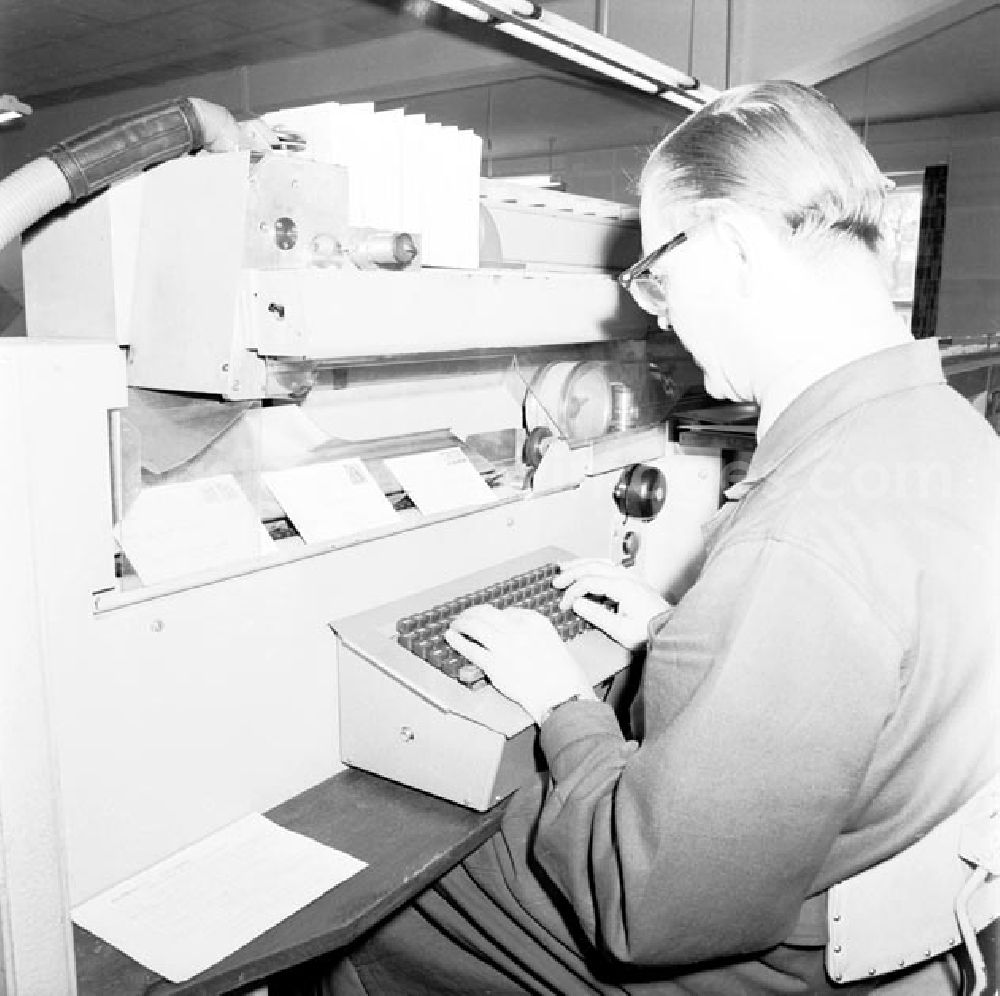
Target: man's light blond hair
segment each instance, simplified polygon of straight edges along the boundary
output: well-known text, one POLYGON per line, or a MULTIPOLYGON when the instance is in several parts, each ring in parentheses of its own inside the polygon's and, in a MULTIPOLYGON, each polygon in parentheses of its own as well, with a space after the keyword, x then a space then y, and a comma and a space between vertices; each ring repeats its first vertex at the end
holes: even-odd
POLYGON ((794 235, 812 239, 853 237, 876 253, 880 246, 885 190, 889 184, 856 134, 824 96, 810 87, 786 81, 772 81, 731 88, 690 117, 664 138, 649 157, 641 178, 642 196, 654 198, 654 205, 695 207, 715 201, 730 201, 766 216, 782 218, 794 235))

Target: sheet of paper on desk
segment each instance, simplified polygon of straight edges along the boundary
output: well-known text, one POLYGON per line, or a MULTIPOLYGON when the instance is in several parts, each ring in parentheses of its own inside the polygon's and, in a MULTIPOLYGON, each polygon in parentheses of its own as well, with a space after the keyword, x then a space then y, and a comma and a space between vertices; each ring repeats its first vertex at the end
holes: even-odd
POLYGON ((197 571, 219 567, 239 561, 258 557, 271 551, 274 545, 251 504, 232 475, 218 475, 193 481, 148 487, 139 493, 118 528, 118 540, 136 572, 145 584, 155 583, 197 571))
POLYGON ((210 967, 365 867, 363 861, 279 826, 259 814, 252 814, 76 907, 71 913, 74 922, 170 981, 183 982, 210 967))
POLYGON ((492 502, 497 498, 459 446, 449 448, 387 459, 385 463, 420 511, 426 515, 492 502))
POLYGON ((397 513, 359 457, 345 460, 306 465, 262 474, 264 480, 304 540, 311 543, 337 538, 396 523, 397 513))

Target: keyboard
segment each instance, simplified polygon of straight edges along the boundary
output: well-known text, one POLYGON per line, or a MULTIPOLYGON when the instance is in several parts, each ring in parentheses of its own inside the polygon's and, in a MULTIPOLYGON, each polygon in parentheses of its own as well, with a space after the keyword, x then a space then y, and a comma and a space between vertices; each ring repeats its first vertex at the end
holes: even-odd
POLYGON ((405 649, 448 676, 471 688, 482 688, 487 682, 481 669, 468 661, 446 642, 444 635, 456 617, 472 606, 488 604, 500 609, 518 607, 537 611, 548 618, 564 641, 568 641, 584 632, 591 625, 570 609, 561 610, 559 604, 563 592, 553 586, 552 581, 561 569, 557 563, 549 562, 539 567, 509 576, 418 612, 401 617, 396 623, 397 642, 405 649))
POLYGON ((535 774, 541 763, 535 724, 519 705, 499 693, 476 668, 444 642, 443 635, 454 616, 472 605, 489 602, 499 607, 528 606, 548 616, 592 685, 597 686, 630 665, 631 654, 570 610, 564 613, 557 606, 563 593, 550 583, 562 564, 576 556, 557 547, 545 547, 351 616, 330 622, 338 638, 337 651, 341 761, 478 810, 487 810, 535 774))

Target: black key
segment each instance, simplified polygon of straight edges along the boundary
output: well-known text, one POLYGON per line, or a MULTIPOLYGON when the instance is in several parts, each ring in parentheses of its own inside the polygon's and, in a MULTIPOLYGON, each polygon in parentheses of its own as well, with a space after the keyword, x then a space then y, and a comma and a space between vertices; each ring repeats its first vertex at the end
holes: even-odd
POLYGON ((467 663, 466 659, 456 652, 452 648, 448 647, 448 654, 441 666, 441 670, 453 679, 458 679, 460 669, 467 663))
POLYGON ((428 663, 440 670, 444 670, 449 658, 449 647, 438 644, 432 648, 426 659, 428 663))

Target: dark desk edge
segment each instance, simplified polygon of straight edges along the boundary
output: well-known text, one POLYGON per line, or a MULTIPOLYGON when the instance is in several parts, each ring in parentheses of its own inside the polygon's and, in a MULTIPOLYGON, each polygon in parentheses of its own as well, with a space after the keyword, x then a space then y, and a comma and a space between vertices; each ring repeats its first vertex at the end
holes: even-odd
POLYGON ((282 971, 347 947, 422 891, 489 838, 499 827, 504 808, 502 804, 482 814, 360 771, 345 770, 265 813, 273 822, 368 861, 369 867, 336 887, 211 968, 184 983, 172 984, 82 928, 74 926, 79 996, 134 996, 211 996, 253 986, 282 971))

